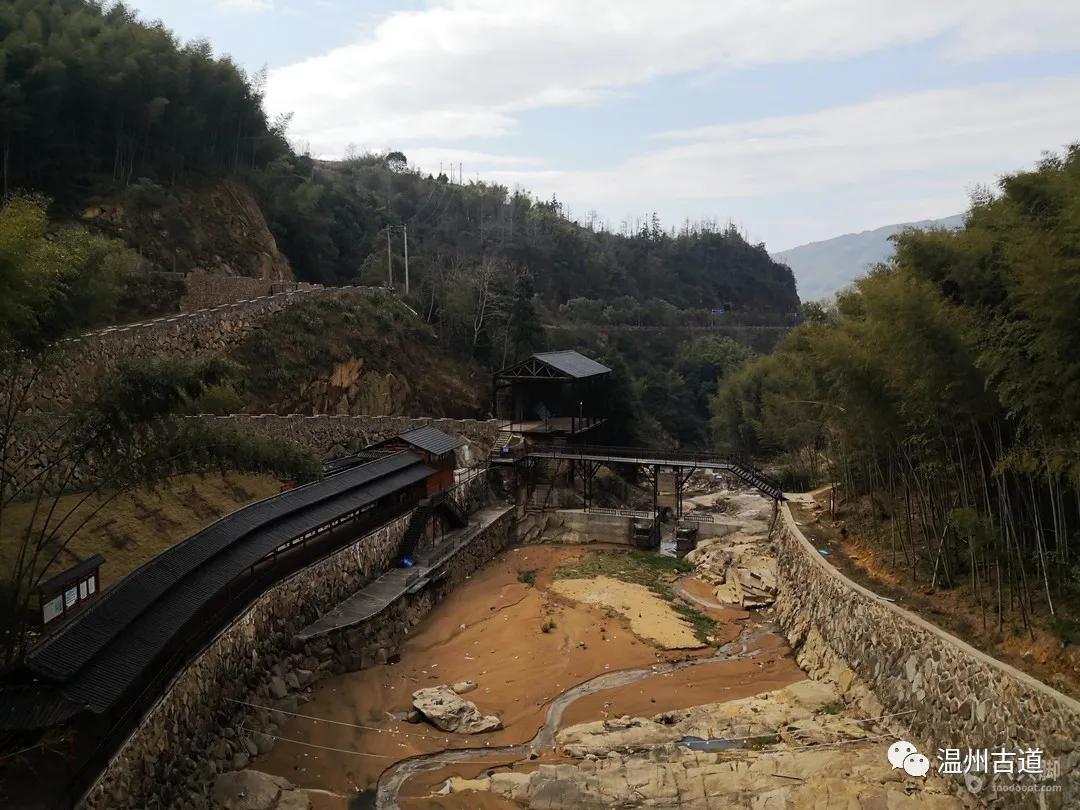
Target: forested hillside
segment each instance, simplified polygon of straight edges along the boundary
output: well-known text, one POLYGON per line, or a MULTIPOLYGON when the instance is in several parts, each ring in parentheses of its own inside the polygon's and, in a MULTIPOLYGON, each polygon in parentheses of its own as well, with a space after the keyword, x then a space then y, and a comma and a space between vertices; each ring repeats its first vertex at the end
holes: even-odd
POLYGON ((902 233, 893 262, 859 280, 851 292, 840 295, 836 309, 793 331, 773 354, 750 362, 723 384, 715 404, 714 426, 726 442, 757 453, 784 451, 810 464, 820 461, 849 504, 865 497, 868 515, 879 521, 884 547, 925 586, 967 587, 991 627, 1013 619, 1027 629, 1033 615, 1042 615, 1066 640, 1080 641, 1080 359, 1080 146, 1046 159, 1035 170, 1004 177, 998 194, 976 197, 965 229, 902 233))
MULTIPOLYGON (((570 221, 558 200, 540 201, 525 192, 481 182, 457 183, 412 169, 401 152, 324 162, 292 150, 287 140, 288 115, 269 122, 262 106, 261 76, 248 77, 226 57, 215 56, 208 42, 180 43, 163 25, 143 23, 126 7, 76 0, 17 0, 0 8, 0 138, 3 190, 48 194, 53 220, 81 220, 88 228, 120 239, 138 252, 142 269, 186 272, 194 269, 328 284, 384 284, 391 273, 403 294, 406 229, 409 249, 409 302, 454 356, 490 371, 527 352, 548 346, 543 324, 571 322, 587 334, 590 324, 726 326, 733 318, 762 317, 783 329, 800 307, 791 272, 731 228, 664 229, 654 215, 636 234, 616 234, 570 221)), ((692 344, 666 335, 659 367, 634 368, 634 385, 668 389, 672 368, 692 344)), ((656 337, 628 335, 598 348, 611 362, 641 354, 656 337)), ((685 430, 667 426, 656 436, 701 442, 708 411, 700 404, 685 430)))

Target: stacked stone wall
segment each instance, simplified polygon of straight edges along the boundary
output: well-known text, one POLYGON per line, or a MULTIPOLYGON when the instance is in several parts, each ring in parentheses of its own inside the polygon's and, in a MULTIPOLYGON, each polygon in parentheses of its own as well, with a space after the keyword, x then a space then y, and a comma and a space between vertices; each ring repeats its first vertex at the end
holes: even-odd
MULTIPOLYGON (((387 663, 406 635, 454 586, 514 541, 516 524, 514 510, 507 511, 475 536, 449 563, 447 579, 414 595, 404 595, 374 617, 336 637, 302 641, 295 636, 304 627, 390 567, 400 544, 410 515, 397 519, 268 589, 177 676, 82 801, 86 808, 145 807, 205 807, 214 777, 222 771, 245 767, 252 757, 272 746, 270 733, 285 722, 284 712, 295 712, 310 686, 322 678, 378 663, 387 663)), ((470 504, 482 499, 484 475, 462 485, 461 499, 470 504)))
POLYGON ((35 384, 35 401, 50 403, 51 409, 68 403, 93 380, 113 370, 121 359, 152 356, 204 357, 222 353, 238 345, 262 319, 295 303, 316 296, 336 296, 348 294, 365 288, 342 287, 300 289, 224 304, 135 323, 107 328, 63 341, 57 347, 58 354, 45 376, 35 384))
POLYGON ((198 418, 219 421, 240 429, 291 440, 304 446, 326 459, 336 458, 356 452, 369 445, 419 427, 432 426, 452 435, 462 436, 474 447, 471 462, 479 462, 486 459, 499 433, 500 420, 485 420, 394 416, 307 415, 293 414, 288 415, 266 414, 258 415, 237 414, 224 416, 203 416, 198 418))
MULTIPOLYGON (((387 524, 269 588, 172 681, 162 697, 118 753, 84 802, 89 808, 141 807, 151 803, 172 808, 193 786, 209 780, 218 770, 208 771, 203 753, 211 750, 224 727, 222 720, 238 713, 230 700, 265 699, 269 694, 269 681, 293 652, 292 635, 388 568, 400 546, 411 513, 387 524)), ((317 661, 313 672, 323 672, 330 666, 317 661)))
POLYGON ((1017 791, 1010 785, 1039 784, 1028 780, 1015 782, 1000 774, 969 787, 958 774, 955 783, 957 792, 970 797, 972 793, 993 806, 1080 808, 1080 703, 1030 676, 991 657, 848 579, 824 560, 798 528, 787 505, 782 506, 784 522, 778 537, 778 621, 802 664, 815 678, 838 672, 845 691, 855 677, 879 702, 881 714, 893 716, 897 734, 905 734, 936 766, 939 749, 1005 749, 1012 752, 1038 748, 1049 773, 1059 768, 1061 792, 1040 793, 1045 804, 1037 804, 1033 793, 1017 791))

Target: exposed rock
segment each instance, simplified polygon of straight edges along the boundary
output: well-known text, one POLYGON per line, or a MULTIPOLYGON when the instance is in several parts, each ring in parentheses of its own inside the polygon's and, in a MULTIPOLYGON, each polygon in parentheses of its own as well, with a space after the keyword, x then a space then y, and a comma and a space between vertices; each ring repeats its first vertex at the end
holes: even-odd
POLYGON ((288 694, 288 688, 284 680, 279 676, 276 675, 271 678, 269 687, 271 695, 277 699, 284 699, 288 694))
POLYGON ((777 576, 774 552, 767 535, 739 531, 725 537, 713 539, 702 543, 694 550, 687 554, 686 560, 696 565, 698 576, 716 584, 716 598, 720 603, 737 604, 745 608, 759 608, 771 605, 775 599, 777 590, 777 576))
POLYGON ((265 754, 270 752, 274 746, 275 740, 271 735, 259 732, 255 732, 252 738, 258 754, 265 754))
POLYGON ((451 687, 456 694, 461 695, 475 690, 478 686, 476 682, 471 680, 468 680, 455 683, 451 687))
POLYGON ((296 788, 287 780, 281 777, 253 770, 240 770, 221 774, 216 777, 212 792, 212 798, 215 806, 224 810, 307 810, 310 806, 310 802, 305 792, 296 788))
POLYGON ((413 705, 420 712, 434 725, 441 730, 455 733, 472 734, 488 732, 501 728, 501 720, 493 715, 482 715, 475 704, 460 697, 449 686, 441 685, 414 691, 413 696, 413 705))

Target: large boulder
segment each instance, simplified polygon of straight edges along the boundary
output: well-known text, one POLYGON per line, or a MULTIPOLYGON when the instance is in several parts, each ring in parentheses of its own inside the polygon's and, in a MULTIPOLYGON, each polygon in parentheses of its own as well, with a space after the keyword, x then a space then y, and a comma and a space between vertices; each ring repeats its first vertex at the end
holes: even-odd
POLYGON ((224 810, 308 810, 310 802, 305 791, 296 788, 285 778, 253 770, 241 770, 219 774, 214 781, 212 796, 215 807, 224 810))
POLYGON ((491 731, 501 728, 501 720, 495 715, 482 715, 475 704, 462 698, 449 686, 441 685, 414 691, 413 696, 413 706, 434 725, 443 731, 466 734, 473 734, 491 731))

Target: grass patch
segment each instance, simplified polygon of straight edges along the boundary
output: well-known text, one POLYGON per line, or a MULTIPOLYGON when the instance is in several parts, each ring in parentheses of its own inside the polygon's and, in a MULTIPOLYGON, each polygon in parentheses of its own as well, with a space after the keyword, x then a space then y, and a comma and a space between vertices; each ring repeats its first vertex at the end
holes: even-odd
POLYGON ((743 741, 743 747, 752 750, 760 750, 772 745, 780 743, 780 737, 774 733, 770 735, 763 735, 746 738, 743 741))
POLYGON ((838 715, 844 710, 844 704, 841 702, 832 702, 825 705, 822 709, 823 713, 830 715, 838 715))
POLYGON ((517 576, 518 581, 531 587, 535 585, 536 579, 536 569, 529 569, 525 570, 519 570, 517 576))
POLYGON ((715 629, 716 622, 705 614, 691 606, 680 602, 674 602, 673 606, 680 615, 692 628, 700 641, 707 644, 715 629))
MULTIPOLYGON (((697 637, 704 643, 709 643, 709 638, 715 629, 716 622, 705 614, 689 605, 676 601, 672 585, 677 578, 694 572, 693 565, 680 559, 649 552, 635 550, 631 551, 607 551, 595 552, 572 563, 559 567, 554 574, 554 579, 585 579, 602 576, 644 586, 670 603, 679 615, 694 631, 697 637)), ((609 615, 618 613, 610 610, 609 615)))
POLYGON ((648 552, 635 551, 606 551, 592 553, 572 563, 559 567, 554 574, 555 579, 574 579, 604 576, 644 586, 670 602, 674 597, 671 585, 677 578, 694 570, 691 564, 679 559, 648 552))
MULTIPOLYGON (((111 585, 150 558, 222 516, 251 502, 280 492, 280 482, 271 475, 230 472, 223 476, 215 473, 182 475, 167 479, 157 486, 134 489, 103 505, 102 498, 92 497, 82 503, 84 493, 73 493, 60 497, 53 523, 66 518, 66 526, 88 521, 50 568, 48 574, 55 574, 99 552, 107 559, 101 570, 102 588, 111 585)), ((0 536, 0 569, 5 577, 10 576, 23 534, 34 513, 34 502, 23 501, 10 504, 5 511, 5 519, 0 536)), ((33 525, 40 527, 42 516, 40 510, 33 525)))

